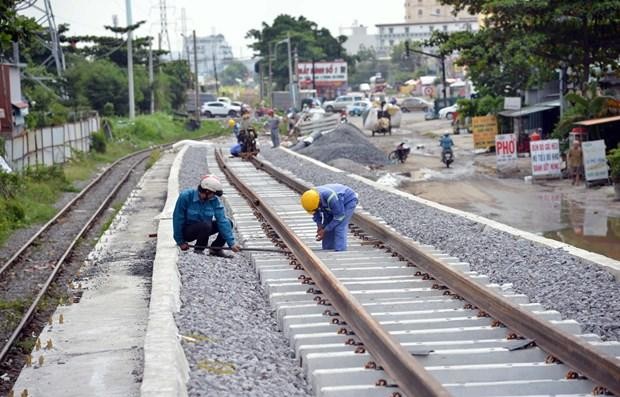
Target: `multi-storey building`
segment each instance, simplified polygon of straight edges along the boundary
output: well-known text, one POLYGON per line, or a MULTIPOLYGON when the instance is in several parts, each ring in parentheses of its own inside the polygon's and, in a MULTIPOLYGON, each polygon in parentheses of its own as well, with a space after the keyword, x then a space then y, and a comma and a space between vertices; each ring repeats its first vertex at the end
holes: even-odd
MULTIPOLYGON (((202 80, 211 79, 214 75, 214 71, 221 72, 233 59, 232 49, 222 34, 216 34, 208 36, 196 38, 197 65, 199 78, 202 80)), ((194 63, 194 52, 193 41, 191 37, 185 37, 183 51, 185 59, 189 59, 193 71, 194 63)))
POLYGON ((395 23, 377 24, 378 33, 377 42, 377 53, 381 56, 388 56, 392 47, 404 41, 423 41, 429 39, 434 31, 437 30, 450 33, 460 31, 476 31, 479 27, 479 22, 478 17, 464 12, 453 15, 451 6, 442 6, 438 0, 405 0, 405 22, 401 23, 395 23))

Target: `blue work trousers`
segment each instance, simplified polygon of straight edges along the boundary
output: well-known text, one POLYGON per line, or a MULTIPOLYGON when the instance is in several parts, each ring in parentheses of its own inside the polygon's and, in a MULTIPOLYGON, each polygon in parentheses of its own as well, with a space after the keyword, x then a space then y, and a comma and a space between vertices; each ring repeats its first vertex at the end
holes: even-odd
POLYGON ((275 148, 279 146, 280 144, 280 140, 279 129, 277 128, 272 128, 271 131, 271 141, 272 139, 273 148, 275 148))
MULTIPOLYGON (((348 225, 353 214, 358 201, 356 198, 345 204, 345 217, 342 222, 337 225, 333 230, 325 232, 322 242, 322 247, 324 250, 347 251, 347 241, 348 225)), ((327 214, 324 224, 329 224, 332 219, 332 214, 327 214)))

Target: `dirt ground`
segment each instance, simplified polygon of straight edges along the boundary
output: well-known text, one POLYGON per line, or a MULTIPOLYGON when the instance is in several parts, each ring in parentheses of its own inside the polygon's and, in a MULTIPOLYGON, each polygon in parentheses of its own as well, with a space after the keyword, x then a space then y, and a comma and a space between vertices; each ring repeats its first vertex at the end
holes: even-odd
MULTIPOLYGON (((394 164, 387 167, 384 172, 397 175, 400 182, 399 189, 442 204, 474 213, 528 231, 537 233, 613 257, 620 260, 620 202, 614 200, 613 186, 587 187, 583 184, 574 187, 569 180, 548 180, 528 182, 523 178, 531 174, 530 158, 524 157, 518 160, 519 171, 508 175, 497 174, 494 153, 475 154, 471 134, 453 135, 455 161, 448 170, 440 160, 440 149, 438 141, 443 132, 451 130, 450 121, 436 120, 425 121, 422 112, 404 114, 401 128, 393 130, 392 135, 371 137, 370 131, 364 131, 374 144, 388 153, 399 143, 404 141, 412 148, 411 154, 405 164, 394 164)), ((349 121, 361 128, 361 118, 352 117, 349 121)))

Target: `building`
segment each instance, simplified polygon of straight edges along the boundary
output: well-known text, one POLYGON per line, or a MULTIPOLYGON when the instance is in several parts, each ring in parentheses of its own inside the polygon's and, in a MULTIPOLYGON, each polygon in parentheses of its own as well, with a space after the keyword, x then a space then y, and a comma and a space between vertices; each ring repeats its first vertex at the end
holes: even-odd
MULTIPOLYGON (((203 82, 214 77, 215 71, 220 72, 233 60, 233 56, 232 49, 222 34, 216 34, 204 37, 196 37, 196 44, 198 76, 203 82)), ((189 59, 193 71, 194 62, 193 39, 190 37, 184 37, 184 58, 189 59)))
POLYGON ((372 49, 376 48, 378 36, 375 34, 368 34, 367 30, 368 26, 360 25, 355 21, 351 27, 339 27, 340 35, 344 35, 347 36, 347 40, 343 44, 343 46, 349 55, 356 55, 360 50, 367 49, 372 49))
POLYGON ((25 127, 25 117, 28 113, 29 108, 27 102, 22 98, 21 85, 20 68, 26 66, 22 64, 18 65, 4 63, 0 65, 0 136, 12 137, 21 133, 25 127))
POLYGON ((393 46, 405 41, 423 41, 429 39, 435 30, 451 33, 461 31, 477 31, 480 25, 478 16, 472 15, 465 12, 460 12, 456 16, 452 14, 452 7, 440 5, 438 0, 405 0, 405 21, 401 23, 397 23, 375 24, 378 30, 377 45, 377 55, 384 57, 389 56, 393 46))
POLYGON ((475 16, 473 16, 464 11, 459 12, 455 17, 452 13, 452 6, 443 5, 442 6, 438 0, 405 0, 405 22, 410 23, 433 23, 439 20, 445 21, 449 21, 454 19, 460 21, 468 21, 475 16))

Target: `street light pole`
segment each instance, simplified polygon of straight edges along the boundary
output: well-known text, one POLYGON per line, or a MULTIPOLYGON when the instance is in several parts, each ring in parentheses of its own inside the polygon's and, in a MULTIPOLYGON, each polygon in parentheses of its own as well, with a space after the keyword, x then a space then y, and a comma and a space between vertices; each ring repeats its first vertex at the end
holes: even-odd
POLYGON ((441 61, 442 75, 442 89, 443 103, 444 107, 449 105, 447 103, 446 88, 446 84, 445 61, 445 56, 440 54, 440 55, 433 54, 418 50, 414 49, 410 49, 410 51, 438 59, 441 61))
POLYGON ((291 44, 290 35, 288 35, 286 41, 287 39, 288 51, 288 57, 289 79, 289 87, 292 103, 294 108, 297 108, 296 99, 295 89, 293 81, 293 70, 292 63, 291 48, 291 44))

